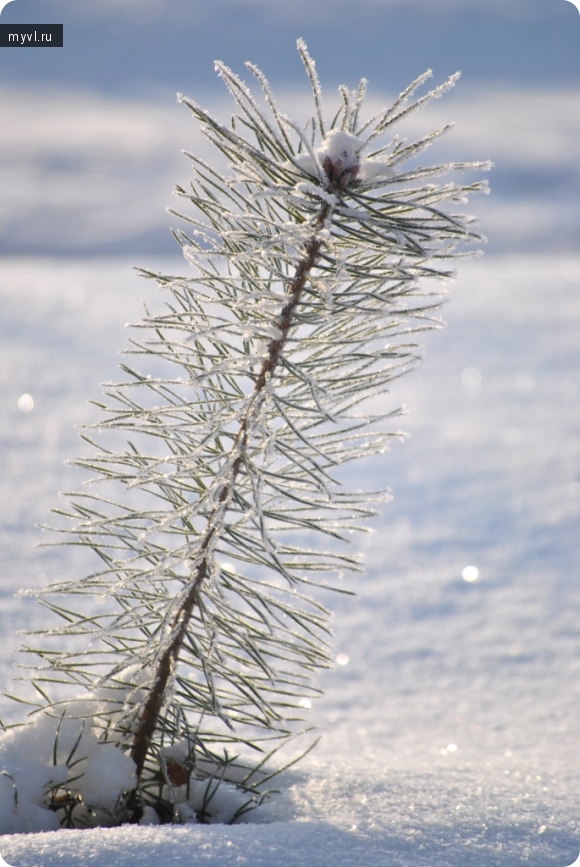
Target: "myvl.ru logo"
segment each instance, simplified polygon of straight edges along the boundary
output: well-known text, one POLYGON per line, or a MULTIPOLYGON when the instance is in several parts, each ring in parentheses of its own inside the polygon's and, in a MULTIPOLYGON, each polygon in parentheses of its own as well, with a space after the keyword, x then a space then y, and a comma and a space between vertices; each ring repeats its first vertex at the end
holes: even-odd
MULTIPOLYGON (((32 47, 63 47, 63 24, 38 24, 0 23, 0 47, 11 47, 15 48, 32 47)), ((0 14, 5 7, 14 0, 0 0, 0 14)))
POLYGON ((0 24, 0 47, 16 48, 49 47, 63 47, 63 24, 23 24, 11 23, 9 24, 0 24))

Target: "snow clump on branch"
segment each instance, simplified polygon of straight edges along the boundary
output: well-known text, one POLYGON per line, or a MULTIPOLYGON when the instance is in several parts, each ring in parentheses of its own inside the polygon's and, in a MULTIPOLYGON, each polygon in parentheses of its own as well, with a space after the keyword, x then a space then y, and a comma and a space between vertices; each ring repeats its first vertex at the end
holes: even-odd
POLYGON ((318 167, 324 172, 330 185, 334 187, 344 188, 357 181, 368 182, 380 176, 394 176, 394 171, 387 162, 361 158, 361 153, 366 143, 357 136, 342 130, 332 129, 327 134, 318 148, 313 152, 315 159, 309 154, 303 154, 296 156, 295 163, 304 171, 316 177, 318 173, 318 167))

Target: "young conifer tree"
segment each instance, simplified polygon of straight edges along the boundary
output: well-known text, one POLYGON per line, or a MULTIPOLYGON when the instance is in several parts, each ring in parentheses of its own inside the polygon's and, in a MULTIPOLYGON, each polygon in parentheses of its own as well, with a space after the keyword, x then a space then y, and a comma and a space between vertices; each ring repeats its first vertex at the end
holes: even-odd
POLYGON ((19 780, 9 758, 26 739, 41 771, 30 804, 43 813, 37 824, 14 820, 13 829, 104 824, 135 821, 233 820, 264 797, 274 752, 293 737, 316 689, 312 675, 329 664, 327 615, 314 588, 332 585, 339 570, 359 568, 338 544, 371 513, 377 494, 345 491, 338 469, 352 460, 387 451, 393 413, 376 409, 390 382, 412 368, 420 355, 413 334, 429 326, 440 295, 421 289, 422 278, 447 278, 456 243, 477 240, 471 219, 440 208, 486 188, 483 183, 436 185, 432 179, 449 171, 489 167, 484 163, 403 168, 448 129, 448 125, 410 144, 390 134, 395 125, 453 85, 458 75, 414 101, 410 98, 432 73, 421 75, 385 111, 363 118, 364 79, 354 93, 341 86, 339 109, 327 120, 315 67, 302 40, 297 46, 313 89, 315 116, 302 128, 278 110, 262 71, 247 63, 262 89, 261 104, 223 63, 216 67, 239 108, 230 125, 222 125, 191 100, 180 97, 228 164, 223 174, 190 153, 193 175, 189 189, 176 188, 187 206, 187 228, 174 233, 193 271, 187 278, 141 271, 157 282, 166 299, 163 313, 145 315, 127 352, 136 362, 122 364, 125 381, 106 385, 99 430, 112 432, 109 440, 84 433, 91 453, 73 463, 91 473, 91 485, 68 496, 66 543, 88 547, 98 555, 100 566, 83 579, 52 584, 36 596, 62 622, 25 650, 40 657, 28 676, 42 697, 31 723, 4 735, 5 784, 18 790, 19 780), (90 603, 97 594, 105 603, 96 609, 90 603))

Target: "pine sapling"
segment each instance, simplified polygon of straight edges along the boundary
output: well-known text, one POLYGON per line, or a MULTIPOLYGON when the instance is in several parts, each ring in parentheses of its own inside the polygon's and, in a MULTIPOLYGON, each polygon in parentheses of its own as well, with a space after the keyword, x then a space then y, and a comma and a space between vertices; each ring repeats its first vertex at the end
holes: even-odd
POLYGON ((433 179, 449 171, 489 167, 481 162, 423 167, 415 159, 450 127, 446 126, 410 144, 390 134, 395 125, 453 85, 458 75, 417 99, 412 96, 432 73, 421 75, 386 109, 364 119, 365 80, 354 93, 341 86, 339 110, 327 121, 316 69, 302 40, 297 46, 311 83, 315 112, 304 128, 279 111, 262 71, 247 63, 262 90, 262 102, 221 62, 216 68, 237 104, 238 114, 225 126, 191 100, 181 97, 226 166, 222 172, 190 153, 193 175, 189 188, 176 188, 187 208, 186 227, 173 233, 193 271, 187 278, 141 270, 165 295, 165 308, 138 321, 122 368, 124 381, 105 385, 100 422, 83 433, 90 452, 73 463, 91 474, 81 492, 67 494, 63 542, 92 549, 100 565, 84 578, 53 583, 34 595, 60 622, 23 649, 34 658, 25 675, 40 697, 26 723, 10 730, 1 740, 3 831, 141 822, 234 821, 266 797, 269 780, 285 765, 277 752, 300 733, 304 711, 318 692, 312 677, 330 663, 328 613, 320 601, 320 587, 337 589, 337 574, 361 567, 342 545, 373 514, 378 492, 347 491, 341 469, 348 462, 385 452, 395 432, 383 401, 389 383, 411 369, 421 355, 414 334, 432 326, 440 293, 422 289, 422 278, 447 279, 457 243, 478 241, 471 219, 442 208, 486 187, 482 182, 436 184, 433 179))

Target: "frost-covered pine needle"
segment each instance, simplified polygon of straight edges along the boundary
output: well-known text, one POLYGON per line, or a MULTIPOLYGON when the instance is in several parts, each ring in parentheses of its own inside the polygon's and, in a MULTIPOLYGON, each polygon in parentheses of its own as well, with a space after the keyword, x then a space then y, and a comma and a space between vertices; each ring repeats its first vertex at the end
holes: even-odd
POLYGON ((329 663, 327 612, 319 600, 318 585, 335 587, 339 572, 361 567, 340 543, 372 513, 381 493, 350 492, 341 485, 340 468, 349 462, 385 451, 394 435, 392 413, 369 411, 370 400, 384 395, 390 382, 412 368, 421 354, 414 333, 433 326, 438 293, 422 289, 423 278, 446 279, 456 243, 478 241, 471 219, 440 207, 486 189, 483 183, 437 185, 433 179, 454 169, 487 169, 484 163, 402 168, 402 163, 419 155, 447 127, 411 144, 390 137, 393 125, 452 85, 456 77, 411 103, 410 98, 427 76, 420 76, 388 109, 364 120, 365 80, 355 92, 340 87, 341 105, 330 121, 325 118, 318 75, 303 41, 297 43, 314 93, 315 117, 305 128, 278 110, 263 72, 247 64, 262 88, 262 102, 222 63, 216 65, 239 110, 231 125, 222 125, 193 101, 180 97, 228 165, 223 173, 190 154, 193 177, 189 188, 176 188, 186 207, 186 227, 174 233, 193 272, 186 277, 140 272, 157 282, 166 299, 165 309, 138 322, 122 369, 124 381, 106 384, 98 429, 112 436, 83 435, 91 450, 73 464, 89 472, 91 480, 79 493, 67 494, 63 543, 88 547, 98 555, 96 569, 84 578, 49 585, 37 598, 62 620, 26 650, 41 659, 28 674, 40 697, 36 710, 57 742, 62 719, 87 722, 78 743, 99 743, 133 760, 135 781, 98 806, 87 804, 72 767, 47 780, 37 805, 71 825, 125 821, 209 821, 219 813, 221 783, 233 784, 241 794, 228 818, 236 819, 263 797, 277 750, 300 733, 305 709, 318 691, 312 678, 329 663), (96 595, 105 603, 97 609, 84 603, 96 595))

